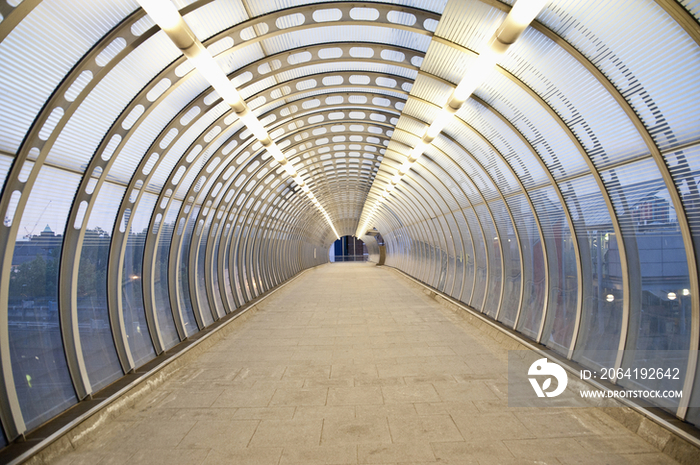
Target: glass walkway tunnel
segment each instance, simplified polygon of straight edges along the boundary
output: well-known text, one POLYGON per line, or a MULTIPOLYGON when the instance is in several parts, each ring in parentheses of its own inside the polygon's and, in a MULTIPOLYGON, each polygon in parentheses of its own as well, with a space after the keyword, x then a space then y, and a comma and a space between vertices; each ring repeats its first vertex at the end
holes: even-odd
POLYGON ((302 271, 329 262, 329 247, 342 236, 355 236, 366 244, 370 260, 393 267, 502 327, 585 368, 680 367, 677 378, 657 380, 613 379, 616 387, 683 389, 683 398, 650 403, 673 423, 700 427, 700 289, 697 276, 700 251, 700 4, 697 0, 517 0, 412 0, 368 3, 225 0, 8 0, 0 2, 0 174, 2 181, 0 240, 0 446, 15 447, 47 423, 75 410, 105 390, 234 314, 302 271))

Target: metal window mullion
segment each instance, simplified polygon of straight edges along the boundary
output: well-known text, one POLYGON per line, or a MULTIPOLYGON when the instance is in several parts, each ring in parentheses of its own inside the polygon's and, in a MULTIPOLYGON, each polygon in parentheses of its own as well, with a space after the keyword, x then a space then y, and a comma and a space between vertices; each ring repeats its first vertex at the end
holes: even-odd
MULTIPOLYGON (((262 257, 261 252, 263 245, 263 238, 265 222, 264 212, 267 206, 265 201, 260 200, 258 196, 258 200, 261 204, 256 214, 255 221, 258 223, 252 245, 253 249, 253 254, 252 261, 255 268, 255 272, 261 291, 263 294, 269 290, 268 284, 265 278, 264 268, 261 267, 261 261, 262 257)), ((264 192, 264 189, 261 193, 261 196, 264 192)))
MULTIPOLYGON (((173 316, 176 321, 180 320, 180 325, 178 333, 183 341, 187 336, 185 329, 183 313, 185 309, 180 308, 178 275, 183 253, 187 253, 188 273, 188 285, 190 293, 190 300, 195 320, 200 330, 206 326, 203 314, 199 304, 196 279, 197 273, 196 267, 199 250, 199 242, 195 241, 195 237, 202 237, 197 235, 197 225, 203 216, 204 207, 209 198, 208 194, 203 201, 202 206, 198 212, 190 242, 186 247, 186 252, 181 245, 185 235, 178 236, 174 230, 169 251, 168 278, 168 293, 173 316)), ((161 194, 167 192, 165 188, 172 185, 172 194, 167 206, 163 211, 163 219, 179 187, 173 184, 173 179, 180 167, 185 165, 186 169, 180 178, 180 182, 184 181, 192 170, 196 169, 197 164, 206 154, 209 146, 215 145, 219 139, 226 135, 226 131, 222 131, 206 144, 203 137, 212 129, 222 123, 229 113, 227 112, 209 125, 183 154, 181 161, 173 168, 161 194), (187 162, 184 154, 189 153, 197 144, 203 144, 204 148, 200 152, 191 162, 187 162)), ((184 208, 188 199, 194 197, 193 208, 197 203, 197 198, 202 193, 193 191, 198 183, 199 174, 205 169, 208 164, 204 163, 186 192, 175 225, 179 224, 180 218, 187 218, 187 223, 193 214, 194 208, 184 216, 184 208)), ((231 137, 235 137, 239 142, 237 149, 226 157, 221 164, 222 168, 231 162, 251 145, 251 141, 243 141, 241 137, 242 129, 231 137)), ((254 156, 249 159, 248 164, 258 157, 254 156)), ((218 320, 218 315, 213 315, 214 321, 218 320)), ((212 204, 209 213, 214 208, 212 204)))
MULTIPOLYGON (((68 370, 78 399, 81 400, 92 395, 92 388, 84 359, 78 324, 77 299, 77 285, 79 266, 86 226, 96 199, 107 174, 116 157, 113 157, 106 161, 96 155, 89 164, 83 176, 68 216, 63 238, 61 253, 58 291, 60 326, 68 370), (103 171, 90 195, 86 191, 87 184, 92 180, 91 174, 98 165, 103 171), (87 202, 87 208, 82 211, 82 221, 78 231, 73 226, 77 221, 79 206, 87 202)), ((66 85, 65 81, 54 93, 49 104, 44 111, 63 100, 60 106, 69 106, 69 111, 65 112, 60 123, 54 130, 54 134, 59 134, 81 102, 68 103, 60 93, 66 85)), ((123 137, 116 152, 122 147, 134 130, 123 130, 118 124, 137 103, 133 103, 122 112, 121 116, 113 125, 123 137)), ((158 101, 152 103, 146 102, 143 118, 150 113, 158 101)), ((41 148, 46 152, 50 152, 55 138, 41 148)), ((108 143, 104 139, 95 153, 100 154, 108 143)), ((93 48, 91 55, 99 48, 100 43, 93 48)), ((87 95, 86 89, 82 90, 81 95, 87 95)), ((41 170, 41 163, 34 166, 41 170)), ((43 118, 43 112, 38 118, 43 118)), ((86 65, 85 60, 80 63, 86 65)))
MULTIPOLYGON (((167 203, 166 207, 162 209, 162 213, 160 224, 156 225, 155 222, 159 209, 160 202, 156 203, 153 214, 150 220, 146 236, 146 240, 144 246, 142 276, 143 295, 146 318, 152 337, 157 354, 162 353, 165 349, 165 345, 162 338, 162 334, 156 311, 157 305, 155 301, 155 275, 154 271, 156 264, 157 251, 160 240, 161 230, 164 225, 166 219, 166 215, 171 204, 172 196, 167 203)), ((186 337, 183 326, 182 320, 174 322, 180 340, 184 340, 186 337)))
POLYGON ((228 262, 228 252, 230 244, 229 239, 233 231, 233 227, 228 219, 226 225, 229 229, 228 235, 225 238, 222 234, 221 243, 218 252, 218 261, 220 264, 220 274, 219 279, 230 293, 226 292, 223 297, 228 313, 232 313, 239 305, 237 301, 237 297, 230 278, 231 275, 230 266, 228 262), (226 280, 224 270, 228 268, 229 279, 226 280))
POLYGON ((263 234, 261 238, 261 245, 262 255, 259 262, 263 269, 263 275, 268 290, 273 289, 276 285, 273 279, 273 274, 270 261, 271 259, 270 253, 271 243, 271 230, 273 226, 273 218, 268 214, 271 210, 271 205, 269 199, 269 193, 268 195, 268 201, 266 207, 266 214, 264 222, 264 227, 263 234))
MULTIPOLYGON (((249 141, 245 141, 237 146, 238 150, 234 151, 227 156, 220 164, 219 174, 215 180, 211 183, 211 187, 202 200, 202 207, 198 212, 195 221, 195 227, 189 244, 184 245, 186 248, 188 268, 188 284, 190 295, 190 300, 198 327, 202 330, 205 326, 205 322, 201 307, 199 304, 199 291, 197 279, 198 275, 198 259, 200 251, 200 245, 199 241, 204 240, 210 241, 210 231, 207 232, 207 237, 202 237, 207 222, 203 214, 207 203, 212 202, 208 210, 208 214, 216 215, 220 203, 223 199, 223 193, 221 198, 217 203, 210 195, 211 190, 221 178, 225 172, 225 168, 229 166, 245 150, 253 144, 249 141), (198 221, 204 220, 204 224, 198 241, 193 240, 196 235, 198 221)), ((180 238, 175 249, 176 257, 172 259, 169 268, 169 282, 171 275, 176 278, 179 271, 179 264, 181 260, 181 252, 180 242, 184 238, 184 234, 180 238)), ((261 155, 254 155, 231 176, 224 186, 223 184, 220 193, 225 192, 224 188, 231 185, 238 176, 243 171, 243 167, 259 159, 261 155)), ((196 178, 185 195, 186 199, 194 198, 194 204, 197 204, 197 198, 203 193, 194 191, 197 182, 196 178)), ((179 306, 179 299, 172 291, 179 292, 179 284, 175 278, 174 286, 171 288, 171 307, 173 304, 173 297, 179 306)), ((214 301, 210 301, 210 308, 214 321, 218 320, 219 316, 216 310, 216 306, 214 301)), ((208 151, 205 147, 196 158, 191 162, 190 167, 195 166, 196 162, 208 151)), ((219 135, 210 141, 210 145, 216 143, 218 138, 224 135, 226 131, 222 131, 219 135)), ((223 223, 225 223, 226 217, 222 216, 223 222, 219 224, 221 225, 217 233, 217 238, 223 229, 223 223)), ((194 207, 186 217, 188 223, 194 211, 194 207)), ((242 129, 233 136, 240 140, 242 129)), ((207 165, 204 163, 200 171, 205 170, 207 165)), ((210 224, 214 224, 215 219, 213 216, 210 224)), ((205 250, 209 250, 209 241, 205 250)), ((183 174, 182 179, 184 179, 188 174, 183 174)), ((208 300, 214 296, 207 295, 208 300)), ((173 246, 171 246, 171 255, 173 252, 173 246)), ((206 258, 204 263, 210 263, 206 258)), ((207 134, 208 129, 202 132, 207 134)), ((223 114, 219 119, 224 118, 223 114)), ((173 173, 177 170, 173 168, 173 173)), ((200 188, 204 189, 205 185, 200 188)), ((195 177, 198 178, 199 174, 195 177)))
MULTIPOLYGON (((416 202, 415 196, 412 196, 408 187, 413 187, 406 183, 406 186, 398 185, 394 192, 394 196, 398 198, 402 198, 406 205, 404 208, 405 212, 410 212, 415 215, 413 221, 405 225, 409 238, 414 241, 419 240, 419 252, 420 260, 413 263, 416 275, 423 282, 428 283, 431 279, 433 272, 433 264, 428 247, 431 239, 432 233, 425 221, 425 217, 428 213, 425 205, 421 202, 416 202), (421 218, 420 213, 424 214, 421 218)), ((403 218, 411 218, 411 215, 404 213, 403 218)))
MULTIPOLYGON (((212 239, 211 232, 211 225, 206 238, 201 239, 207 241, 206 249, 205 254, 205 264, 212 263, 211 258, 211 254, 209 250, 211 244, 216 241, 224 227, 222 222, 216 232, 216 237, 212 239)), ((213 203, 209 208, 209 214, 214 215, 212 218, 212 225, 216 220, 215 216, 218 211, 218 204, 213 203)), ((191 255, 194 251, 192 242, 189 244, 184 244, 188 251, 187 263, 191 265, 191 255)), ((205 205, 212 200, 207 194, 203 201, 203 205, 205 205)), ((210 302, 210 307, 214 305, 214 301, 208 297, 208 299, 210 302)), ((197 260, 198 256, 195 260, 195 266, 199 266, 199 261, 197 260)), ((199 251, 199 247, 196 247, 197 255, 202 252, 199 251)), ((197 302, 198 311, 202 311, 199 307, 199 302, 197 302)), ((190 279, 191 273, 188 276, 188 280, 190 279)), ((202 230, 203 232, 206 225, 206 223, 202 230)), ((218 318, 213 318, 215 322, 218 318)), ((204 324, 204 319, 202 319, 202 324, 204 324)), ((205 277, 205 282, 209 282, 206 279, 205 277)), ((192 300, 192 296, 190 296, 190 300, 192 300)), ((221 217, 225 220, 225 217, 221 217)), ((224 315, 226 312, 224 309, 224 315)), ((195 287, 197 287, 196 284, 195 282, 195 287)), ((177 266, 177 262, 175 265, 177 266)))
MULTIPOLYGON (((395 225, 394 232, 394 240, 397 244, 397 246, 402 252, 396 266, 408 272, 413 276, 420 277, 421 273, 420 262, 414 259, 409 255, 411 248, 412 238, 419 234, 414 229, 417 220, 412 218, 416 212, 407 205, 405 197, 396 192, 390 202, 383 202, 382 207, 377 212, 378 217, 381 217, 383 208, 385 214, 386 222, 395 225), (402 216, 408 221, 399 225, 395 217, 388 213, 403 212, 402 216), (399 235, 395 235, 398 231, 399 235)), ((422 253, 422 249, 415 252, 422 253)))
POLYGON ((271 280, 271 274, 269 268, 269 230, 271 223, 271 219, 266 214, 261 221, 261 231, 258 237, 259 246, 258 257, 256 261, 260 270, 260 274, 263 280, 264 288, 266 292, 274 287, 271 280))
MULTIPOLYGON (((227 210, 226 206, 222 205, 225 191, 223 182, 218 194, 219 198, 212 199, 209 193, 203 202, 212 201, 210 212, 217 216, 221 212, 221 218, 214 218, 213 221, 219 220, 219 225, 213 236, 210 229, 208 236, 205 252, 205 283, 212 283, 211 291, 207 285, 207 297, 211 305, 215 305, 217 301, 214 296, 213 283, 213 273, 217 273, 217 277, 219 284, 219 292, 223 308, 223 314, 225 315, 231 312, 225 291, 222 289, 224 281, 222 280, 223 274, 223 265, 220 260, 220 253, 221 243, 227 222, 227 210), (216 250, 217 262, 216 270, 213 267, 214 263, 213 256, 216 250)), ((211 185, 216 185, 222 179, 218 176, 211 185)), ((228 164, 221 163, 225 168, 228 164)))
MULTIPOLYGON (((220 256, 219 260, 223 263, 225 261, 229 270, 229 279, 227 284, 230 286, 234 300, 233 307, 229 301, 230 308, 243 306, 245 302, 240 300, 239 292, 235 283, 237 272, 232 266, 232 262, 231 258, 234 251, 234 238, 239 212, 236 208, 236 201, 241 193, 241 191, 236 191, 237 193, 232 196, 224 210, 226 222, 230 227, 228 238, 226 238, 224 250, 220 250, 220 256)), ((231 175, 222 188, 222 191, 227 192, 235 188, 235 183, 241 175, 245 175, 245 167, 257 160, 258 156, 251 156, 245 163, 240 165, 231 175)), ((237 152, 233 160, 241 153, 237 152)))
POLYGON ((236 230, 238 219, 238 214, 234 213, 231 222, 231 231, 228 240, 227 260, 229 264, 229 278, 238 307, 245 305, 246 301, 245 296, 241 288, 240 281, 240 277, 235 263, 237 235, 236 230))
POLYGON ((234 290, 240 305, 241 306, 246 304, 247 300, 246 296, 242 288, 242 282, 237 265, 236 256, 237 258, 237 243, 238 241, 237 237, 241 232, 237 232, 238 224, 238 213, 235 213, 232 222, 232 232, 229 239, 229 248, 228 255, 230 279, 234 290))
MULTIPOLYGON (((235 229, 232 225, 232 231, 230 237, 229 270, 232 281, 234 276, 231 272, 231 263, 235 263, 236 270, 234 271, 239 278, 240 283, 243 279, 240 271, 238 258, 240 254, 240 237, 234 238, 235 229)), ((247 197, 244 189, 248 182, 243 182, 237 194, 233 196, 230 202, 230 208, 236 208, 237 199, 243 199, 240 204, 242 208, 247 202, 247 197)), ((231 223, 235 225, 241 222, 241 209, 238 209, 231 223)), ((251 164, 255 158, 256 161, 261 155, 249 158, 247 164, 251 164)), ((231 178, 237 178, 243 173, 243 169, 231 178)), ((242 293, 245 297, 245 290, 242 284, 242 293)), ((250 181, 250 177, 246 175, 246 181, 250 181)), ((265 167, 266 165, 261 163, 260 167, 265 167)), ((243 232, 243 228, 241 228, 241 236, 243 232)), ((252 192, 254 188, 249 191, 252 192)))
MULTIPOLYGON (((207 146, 213 146, 226 135, 226 131, 222 131, 207 143, 204 138, 212 128, 222 125, 229 112, 225 112, 209 125, 183 153, 181 160, 172 170, 161 192, 156 208, 160 206, 162 199, 167 187, 172 185, 172 194, 163 212, 163 220, 179 186, 173 185, 173 180, 179 168, 185 165, 186 169, 180 178, 181 183, 197 165, 207 152, 207 146), (187 162, 184 156, 199 144, 205 146, 192 161, 187 162)), ((179 286, 177 279, 182 251, 181 242, 184 236, 177 236, 174 231, 169 252, 168 277, 168 293, 172 311, 181 341, 187 337, 184 327, 184 319, 178 296, 179 286)), ((238 141, 237 150, 228 155, 225 160, 233 160, 251 145, 253 141, 241 139, 245 128, 241 128, 234 135, 230 136, 238 141)), ((190 299, 196 323, 201 330, 205 327, 204 320, 198 300, 198 293, 191 294, 190 299)), ((188 271, 191 275, 188 277, 190 292, 193 288, 191 279, 192 273, 197 271, 191 268, 193 259, 196 260, 199 250, 193 252, 192 248, 197 229, 195 224, 188 252, 188 271)), ((187 198, 194 197, 196 202, 199 193, 193 192, 198 181, 194 179, 187 192, 176 221, 176 227, 182 217, 187 198)), ((254 156, 249 159, 248 164, 258 157, 254 156)), ((198 213, 198 218, 202 216, 203 207, 198 213)), ((202 165, 202 170, 206 168, 206 163, 202 165)), ((211 108, 215 106, 217 101, 212 103, 211 108)), ((218 314, 213 320, 218 320, 218 314)), ((226 162, 221 164, 226 167, 226 162)))
MULTIPOLYGON (((245 280, 248 285, 247 288, 251 289, 248 299, 251 300, 256 298, 250 275, 246 266, 247 242, 251 227, 247 227, 250 211, 248 208, 239 219, 241 222, 241 236, 238 242, 238 254, 237 265, 245 280)), ((244 209, 249 200, 253 200, 251 208, 255 202, 252 196, 255 187, 252 187, 246 191, 245 187, 251 184, 255 175, 251 173, 246 180, 241 186, 241 193, 243 200, 240 205, 241 210, 244 209)), ((264 166, 261 162, 260 166, 264 166)))
MULTIPOLYGON (((447 138, 457 145, 465 154, 471 158, 473 163, 480 168, 485 175, 491 182, 495 188, 497 193, 501 198, 510 217, 516 232, 516 238, 521 259, 521 266, 522 268, 522 250, 519 238, 516 225, 509 207, 502 192, 489 173, 474 155, 473 155, 455 139, 442 132, 442 136, 447 138)), ((505 260, 502 243, 495 218, 488 203, 481 193, 480 189, 476 189, 480 194, 485 205, 488 210, 494 225, 494 229, 499 239, 499 245, 501 256, 501 287, 498 307, 494 319, 498 320, 503 301, 505 285, 505 260)), ((434 148, 440 152, 442 157, 448 159, 456 168, 462 172, 466 179, 471 179, 464 169, 451 156, 437 147, 434 148)), ((518 313, 522 304, 523 290, 523 274, 521 269, 521 282, 518 309, 518 313)), ((496 154, 498 151, 491 147, 496 154)))
MULTIPOLYGON (((214 290, 214 274, 215 272, 218 280, 218 272, 214 267, 213 253, 218 243, 219 232, 223 229, 223 216, 218 219, 219 209, 215 208, 216 204, 214 204, 211 211, 213 227, 217 227, 215 231, 210 228, 207 236, 207 240, 204 253, 205 254, 204 265, 205 280, 204 278, 206 296, 213 313, 217 314, 219 319, 227 314, 226 308, 221 297, 221 283, 219 283, 219 291, 214 290), (222 308, 220 308, 219 302, 216 298, 216 292, 219 292, 222 308)), ((197 253, 202 254, 201 250, 197 253)), ((198 269, 198 273, 201 271, 198 269)))
MULTIPOLYGON (((289 215, 288 210, 281 210, 284 212, 279 216, 286 219, 280 232, 281 239, 279 253, 280 251, 279 260, 281 265, 280 268, 282 271, 281 278, 283 282, 290 278, 290 274, 291 262, 289 249, 290 245, 290 224, 286 217, 289 215)), ((281 205, 279 209, 282 209, 281 205)))
POLYGON ((280 226, 281 219, 274 217, 274 210, 277 208, 273 206, 273 211, 269 214, 272 218, 271 230, 270 234, 271 234, 270 240, 271 242, 269 254, 269 266, 271 270, 271 274, 272 282, 274 287, 280 285, 282 281, 280 276, 279 251, 280 247, 279 232, 281 225, 280 226))
MULTIPOLYGON (((221 173, 215 182, 222 182, 222 187, 220 190, 220 199, 217 208, 223 212, 220 226, 215 241, 219 245, 216 249, 217 259, 217 269, 220 291, 225 313, 231 313, 239 306, 234 296, 234 302, 230 302, 226 289, 231 289, 231 295, 235 296, 234 290, 231 286, 233 284, 224 278, 224 268, 228 266, 226 253, 230 243, 229 239, 233 232, 233 226, 230 218, 233 205, 232 201, 225 202, 226 193, 228 192, 236 177, 232 174, 227 181, 222 179, 221 173), (226 226, 229 228, 228 237, 225 236, 226 226)), ((230 162, 223 167, 230 166, 230 162)), ((221 169, 223 174, 226 169, 221 169)), ((232 195, 231 200, 235 197, 232 195)), ((231 276, 229 270, 229 277, 231 276)))
MULTIPOLYGON (((500 303, 502 299, 504 278, 504 258, 501 244, 502 242, 495 220, 490 207, 487 202, 480 189, 479 190, 465 171, 465 178, 474 185, 475 191, 479 194, 491 220, 494 225, 494 229, 495 233, 498 238, 499 248, 501 259, 501 288, 499 296, 499 302, 497 312, 500 307, 500 303)), ((487 258, 488 256, 488 241, 483 231, 483 227, 481 224, 481 220, 474 207, 472 207, 476 218, 480 225, 484 239, 484 247, 487 252, 487 258)), ((485 304, 488 297, 488 289, 491 285, 487 284, 487 288, 481 305, 482 313, 485 313, 485 304)), ((487 260, 487 283, 490 283, 490 265, 487 260)), ((454 162, 447 154, 438 148, 435 147, 441 154, 454 162)))
MULTIPOLYGON (((120 288, 125 253, 132 222, 141 200, 158 168, 166 157, 161 154, 150 169, 147 175, 142 174, 151 156, 143 157, 130 181, 117 214, 117 218, 113 230, 108 268, 108 294, 110 313, 115 309, 112 321, 120 320, 119 326, 120 330, 118 334, 126 341, 120 345, 128 344, 125 331, 123 327, 123 309, 120 288), (119 225, 123 218, 127 209, 131 211, 123 234, 119 229, 119 225), (132 192, 140 182, 140 186, 135 200, 131 203, 129 199, 132 192), (109 284, 114 283, 115 288, 109 284)), ((185 127, 180 126, 181 116, 188 112, 193 107, 204 104, 205 91, 194 100, 184 107, 165 129, 158 136, 150 146, 146 153, 151 154, 172 127, 178 128, 178 136, 170 145, 174 145, 179 138, 183 137, 185 127)), ((146 311, 147 322, 152 342, 157 353, 162 352, 163 345, 159 327, 153 324, 158 322, 152 319, 153 315, 146 311)), ((129 369, 133 369, 133 362, 129 353, 129 369)), ((193 119, 186 127, 191 127, 198 119, 193 119)), ((158 208, 158 201, 154 206, 154 213, 158 208)), ((118 353, 125 350, 118 345, 118 353)), ((123 362, 125 373, 129 371, 123 362)))

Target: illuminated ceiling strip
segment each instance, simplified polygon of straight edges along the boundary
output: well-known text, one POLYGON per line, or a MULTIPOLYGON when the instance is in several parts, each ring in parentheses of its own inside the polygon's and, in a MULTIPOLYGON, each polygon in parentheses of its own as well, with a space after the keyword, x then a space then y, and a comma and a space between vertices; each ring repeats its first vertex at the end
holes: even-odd
POLYGON ((243 99, 234 85, 218 65, 212 56, 186 23, 173 3, 169 0, 138 0, 142 7, 154 21, 168 36, 200 73, 232 109, 241 121, 261 143, 272 157, 299 186, 313 204, 322 214, 337 238, 340 238, 329 215, 289 161, 270 137, 266 129, 260 121, 252 112, 243 99))
POLYGON ((355 235, 359 237, 365 233, 370 222, 376 212, 405 174, 409 172, 412 167, 432 142, 442 131, 466 101, 495 67, 508 49, 516 41, 544 7, 547 0, 518 0, 488 43, 488 49, 481 53, 454 90, 446 104, 424 133, 419 143, 412 149, 396 175, 391 178, 390 183, 367 212, 364 216, 364 220, 358 228, 355 235))

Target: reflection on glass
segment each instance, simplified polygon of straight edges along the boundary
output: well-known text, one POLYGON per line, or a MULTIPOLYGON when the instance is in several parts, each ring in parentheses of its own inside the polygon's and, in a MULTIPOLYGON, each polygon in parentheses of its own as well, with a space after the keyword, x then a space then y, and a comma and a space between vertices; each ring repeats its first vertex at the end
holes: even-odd
POLYGON ((476 273, 474 285, 474 289, 470 305, 477 310, 482 310, 483 298, 486 292, 487 278, 487 258, 482 231, 472 208, 462 210, 468 222, 472 234, 472 238, 474 242, 476 267, 475 273, 476 273))
POLYGON ((166 350, 180 342, 180 340, 175 325, 169 297, 168 274, 168 267, 170 247, 174 228, 174 224, 177 218, 180 202, 175 201, 169 207, 165 218, 160 226, 158 243, 155 252, 155 259, 153 267, 153 294, 155 302, 155 313, 157 318, 163 344, 166 350))
POLYGON ((613 228, 610 214, 602 193, 593 176, 589 175, 570 182, 564 196, 572 216, 581 254, 583 297, 581 321, 574 359, 586 366, 596 369, 603 367, 614 366, 615 359, 595 357, 615 357, 619 344, 622 319, 623 293, 623 275, 619 245, 613 228))
POLYGON ((123 375, 116 351, 111 331, 107 300, 107 271, 111 238, 108 232, 113 228, 120 201, 125 189, 105 182, 99 193, 89 219, 80 257, 77 288, 77 307, 81 345, 86 368, 94 392, 114 381, 123 375))
POLYGON ((194 320, 194 316, 189 286, 189 256, 192 234, 193 233, 200 207, 194 206, 187 225, 183 234, 183 238, 180 244, 180 256, 178 266, 177 278, 179 287, 179 301, 183 314, 188 320, 188 324, 185 328, 196 327, 196 320, 194 320))
POLYGON ((502 274, 501 251, 500 237, 498 235, 491 217, 490 210, 484 205, 477 205, 475 208, 477 212, 486 236, 486 242, 489 248, 489 281, 488 294, 484 305, 483 312, 492 317, 495 317, 501 297, 502 274))
POLYGON ((219 284, 218 263, 218 252, 221 241, 217 240, 213 245, 211 269, 211 273, 212 289, 214 297, 216 303, 217 311, 220 317, 224 316, 225 312, 225 308, 221 293, 221 289, 219 284))
POLYGON ((504 259, 504 272, 505 278, 503 299, 498 320, 513 328, 520 302, 521 284, 521 260, 518 242, 513 224, 502 200, 498 199, 489 203, 495 219, 497 229, 502 240, 502 248, 504 259))
POLYGON ((611 229, 579 231, 579 244, 590 253, 582 254, 582 260, 587 261, 583 269, 591 271, 584 273, 584 290, 581 326, 574 359, 586 366, 598 368, 613 366, 614 360, 607 359, 603 360, 591 359, 589 354, 610 354, 614 352, 605 352, 618 349, 621 328, 623 299, 622 278, 622 270, 618 245, 615 234, 611 229), (600 351, 589 352, 595 349, 600 351))
POLYGON ((52 168, 42 168, 27 203, 20 227, 20 235, 15 243, 9 289, 8 312, 9 340, 14 380, 24 420, 30 430, 77 402, 71 379, 68 372, 59 323, 58 292, 60 255, 62 250, 62 233, 79 179, 77 175, 68 174, 52 168), (63 184, 63 189, 52 188, 57 178, 63 184))
POLYGON ((210 212, 207 222, 200 236, 194 238, 196 242, 190 250, 192 254, 197 254, 196 267, 196 271, 197 301, 203 319, 206 326, 210 325, 215 321, 210 306, 206 291, 205 273, 204 266, 206 245, 209 234, 211 221, 214 215, 210 212))
POLYGON ((148 330, 145 315, 142 285, 142 268, 144 256, 144 248, 147 234, 148 222, 157 198, 150 194, 144 194, 140 204, 134 216, 133 222, 128 235, 124 253, 124 262, 121 281, 122 305, 125 329, 127 336, 130 350, 136 366, 140 366, 155 357, 155 353, 148 330))
POLYGON ((546 282, 543 248, 538 228, 532 211, 524 195, 508 197, 507 201, 517 225, 522 248, 522 268, 524 273, 523 280, 523 299, 517 326, 517 330, 532 338, 536 338, 540 328, 545 296, 546 282))
MULTIPOLYGON (((686 365, 690 340, 691 318, 691 298, 682 291, 690 287, 688 268, 684 245, 675 211, 664 183, 653 161, 642 161, 604 173, 604 178, 613 194, 613 202, 620 221, 625 246, 627 250, 630 281, 630 321, 625 349, 632 351, 623 358, 623 367, 636 368, 655 366, 686 365)), ((647 389, 681 389, 685 372, 684 368, 679 379, 648 379, 639 383, 647 389)), ((677 406, 679 398, 658 400, 661 405, 672 410, 677 406)), ((620 385, 632 388, 638 385, 629 380, 621 380, 620 385)))
MULTIPOLYGON (((224 248, 222 257, 223 263, 223 271, 224 287, 226 291, 226 296, 230 310, 237 308, 237 304, 233 293, 233 289, 231 281, 231 275, 229 265, 228 253, 230 249, 230 237, 231 230, 230 225, 227 224, 224 234, 224 248)), ((270 265, 274 267, 274 262, 270 265)))
POLYGON ((549 278, 550 282, 548 304, 542 342, 549 347, 561 353, 567 353, 571 342, 576 317, 577 291, 578 284, 577 279, 576 255, 570 229, 560 203, 552 187, 547 187, 531 192, 531 197, 540 220, 548 252, 549 278))

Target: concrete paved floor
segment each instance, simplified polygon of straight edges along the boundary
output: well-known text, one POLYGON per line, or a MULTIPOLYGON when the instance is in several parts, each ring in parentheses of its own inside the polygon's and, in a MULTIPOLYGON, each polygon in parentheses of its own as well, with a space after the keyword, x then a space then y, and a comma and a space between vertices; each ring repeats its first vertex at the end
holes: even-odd
POLYGON ((497 464, 537 463, 542 464, 661 464, 676 463, 597 409, 546 409, 532 410, 508 408, 506 397, 507 350, 459 317, 433 301, 391 270, 366 264, 331 264, 311 270, 266 300, 249 320, 122 416, 99 431, 92 441, 57 461, 61 464, 266 464, 497 464))

